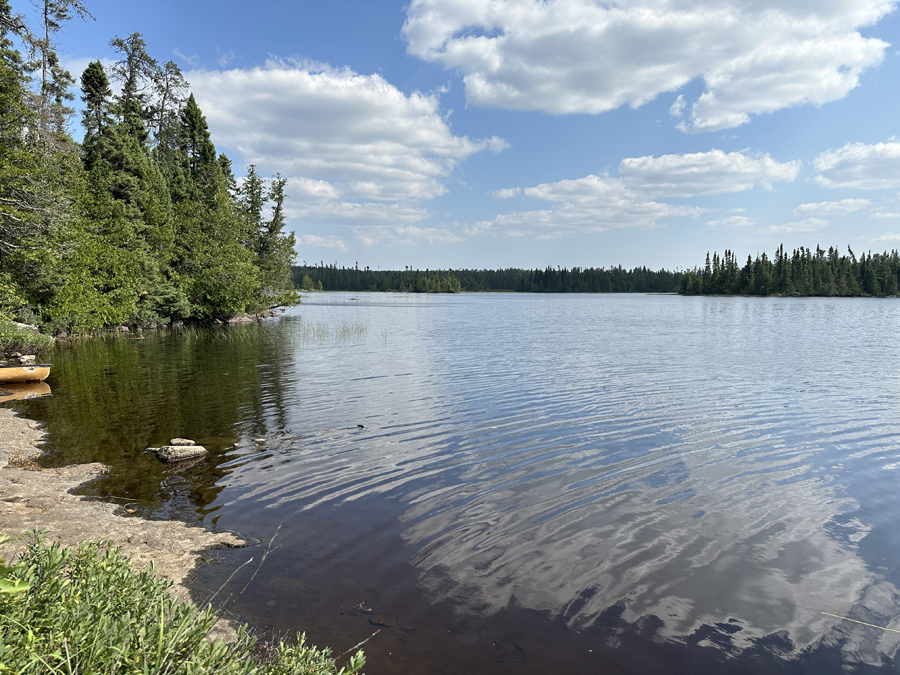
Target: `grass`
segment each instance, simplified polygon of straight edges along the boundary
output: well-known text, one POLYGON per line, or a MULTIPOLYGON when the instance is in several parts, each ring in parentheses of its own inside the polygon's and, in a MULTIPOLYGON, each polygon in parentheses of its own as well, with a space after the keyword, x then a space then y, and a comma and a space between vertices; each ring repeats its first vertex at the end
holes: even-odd
POLYGON ((189 602, 178 601, 169 592, 170 582, 154 578, 152 569, 135 570, 130 560, 111 544, 87 541, 75 550, 45 542, 40 533, 29 533, 27 546, 15 565, 0 565, 0 673, 21 675, 95 673, 114 675, 353 675, 360 672, 366 660, 361 650, 351 657, 346 667, 338 670, 329 650, 308 645, 301 633, 293 644, 283 642, 265 649, 265 659, 253 655, 255 640, 242 627, 234 644, 205 639, 218 618, 210 608, 202 609, 189 602))
POLYGON ((50 348, 54 343, 53 339, 49 336, 24 329, 18 328, 15 323, 0 319, 0 354, 10 355, 15 352, 23 354, 32 354, 39 353, 50 348))

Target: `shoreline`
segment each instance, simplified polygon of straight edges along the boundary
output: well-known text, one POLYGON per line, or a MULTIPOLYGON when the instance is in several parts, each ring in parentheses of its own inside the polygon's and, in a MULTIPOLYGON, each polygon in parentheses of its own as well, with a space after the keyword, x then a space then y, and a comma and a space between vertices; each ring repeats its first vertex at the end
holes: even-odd
MULTIPOLYGON (((72 490, 104 475, 108 469, 101 462, 43 469, 31 461, 43 453, 39 446, 46 437, 39 423, 20 416, 12 409, 0 408, 0 533, 16 537, 35 528, 44 529, 47 542, 59 541, 64 546, 75 548, 84 541, 99 540, 110 542, 119 547, 139 569, 153 563, 156 576, 174 582, 170 592, 180 600, 190 601, 190 590, 186 584, 187 578, 197 567, 215 562, 215 548, 245 548, 252 543, 232 533, 216 533, 178 521, 153 521, 138 517, 123 517, 117 505, 70 494, 72 490)), ((237 634, 227 619, 221 618, 208 637, 228 641, 237 634)), ((9 561, 15 558, 22 545, 19 540, 0 547, 0 555, 9 561)))

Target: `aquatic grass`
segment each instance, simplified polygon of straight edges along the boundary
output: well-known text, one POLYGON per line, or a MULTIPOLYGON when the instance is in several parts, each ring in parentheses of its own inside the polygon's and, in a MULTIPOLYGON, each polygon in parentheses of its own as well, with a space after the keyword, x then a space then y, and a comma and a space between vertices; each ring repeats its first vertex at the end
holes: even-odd
POLYGON ((291 330, 291 336, 294 341, 305 342, 342 342, 360 339, 368 334, 368 324, 362 321, 341 321, 333 324, 322 322, 309 322, 298 320, 289 323, 291 330))
POLYGON ((154 578, 152 568, 138 571, 115 545, 88 541, 74 550, 46 543, 40 533, 30 533, 27 547, 15 566, 6 566, 7 583, 19 583, 25 590, 14 593, 0 593, 0 673, 22 675, 92 673, 139 673, 143 675, 197 675, 201 674, 244 675, 352 675, 360 672, 365 661, 361 651, 350 658, 347 667, 338 670, 330 651, 307 645, 301 633, 294 644, 280 643, 263 664, 251 655, 256 640, 242 626, 232 644, 205 639, 218 618, 211 608, 200 609, 192 603, 175 599, 170 593, 171 582, 154 578))

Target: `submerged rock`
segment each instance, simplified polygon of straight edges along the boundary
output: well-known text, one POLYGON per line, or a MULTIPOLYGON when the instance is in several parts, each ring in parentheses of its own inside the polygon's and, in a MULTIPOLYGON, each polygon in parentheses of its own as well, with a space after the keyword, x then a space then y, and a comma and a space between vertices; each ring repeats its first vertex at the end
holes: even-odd
POLYGON ((156 448, 147 448, 147 451, 154 453, 160 460, 167 463, 182 462, 188 460, 200 458, 206 455, 207 451, 203 446, 195 445, 169 445, 156 448))

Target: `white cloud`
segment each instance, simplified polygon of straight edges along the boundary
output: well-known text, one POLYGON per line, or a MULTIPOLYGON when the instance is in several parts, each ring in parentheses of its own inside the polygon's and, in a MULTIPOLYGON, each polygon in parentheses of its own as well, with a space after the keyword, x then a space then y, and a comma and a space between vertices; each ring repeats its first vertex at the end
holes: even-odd
POLYGON ((227 52, 221 53, 216 62, 223 68, 225 68, 236 59, 236 55, 233 50, 228 50, 227 52))
POLYGON ((821 153, 814 161, 814 166, 818 174, 813 180, 821 187, 836 188, 848 188, 869 190, 880 189, 895 189, 900 187, 900 142, 889 142, 870 145, 859 143, 849 143, 840 148, 821 153))
POLYGON ((619 166, 619 173, 629 187, 654 196, 685 197, 746 191, 757 185, 770 190, 774 181, 793 181, 799 172, 800 161, 779 163, 768 155, 750 156, 740 152, 725 153, 719 149, 707 152, 676 155, 651 156, 623 159, 619 166))
POLYGON ((872 240, 874 241, 883 242, 895 242, 900 241, 900 233, 887 232, 872 240))
POLYGON ((371 246, 378 243, 386 243, 394 245, 441 244, 451 244, 465 241, 464 237, 451 229, 431 228, 421 228, 413 225, 397 226, 384 225, 355 230, 356 238, 360 243, 366 246, 371 246))
POLYGON ((806 233, 816 231, 821 229, 829 225, 829 221, 814 217, 810 217, 800 221, 796 221, 778 225, 771 225, 761 229, 760 233, 766 235, 806 233))
POLYGON ((197 67, 201 64, 201 60, 199 56, 195 54, 193 55, 187 55, 182 53, 179 49, 175 48, 171 51, 175 57, 193 67, 197 67))
POLYGON ((298 236, 298 242, 301 246, 334 249, 340 250, 342 252, 346 252, 350 249, 345 242, 340 238, 336 236, 329 236, 325 237, 309 234, 298 236))
POLYGON ((871 218, 878 219, 893 219, 900 218, 900 213, 886 212, 877 212, 871 214, 871 218))
MULTIPOLYGON (((840 99, 857 86, 860 73, 880 63, 888 44, 878 39, 861 37, 858 28, 872 25, 893 9, 894 0, 794 0, 743 2, 739 0, 622 0, 610 3, 587 0, 411 0, 403 30, 410 54, 463 73, 468 102, 474 105, 555 113, 601 113, 627 104, 636 108, 664 92, 673 92, 699 77, 705 83, 705 92, 691 105, 690 118, 679 125, 684 131, 710 131, 738 126, 749 121, 749 116, 804 104, 818 105, 840 99)), ((680 117, 688 103, 677 99, 670 111, 680 117)))
MULTIPOLYGON (((615 228, 635 227, 656 228, 660 219, 671 217, 697 217, 705 210, 694 206, 668 204, 658 200, 671 197, 680 198, 747 191, 756 186, 771 189, 774 181, 792 181, 800 169, 799 160, 780 164, 768 155, 753 156, 739 152, 726 153, 718 149, 707 152, 677 155, 649 156, 623 159, 618 167, 619 177, 591 175, 579 179, 558 181, 525 188, 518 187, 496 190, 491 193, 495 198, 505 199, 520 195, 525 198, 552 202, 553 208, 500 214, 491 220, 479 222, 465 230, 469 234, 499 232, 509 236, 532 236, 540 238, 554 238, 580 233, 599 232, 615 228)), ((707 222, 712 227, 722 225, 734 227, 754 224, 751 219, 742 215, 707 222)))
POLYGON ((508 146, 502 138, 473 140, 452 133, 436 94, 405 94, 377 74, 363 76, 350 70, 303 62, 270 60, 265 67, 246 70, 211 71, 197 70, 186 74, 217 143, 236 150, 264 174, 279 172, 289 177, 288 217, 308 222, 359 226, 389 222, 406 225, 429 215, 418 203, 446 193, 445 182, 460 163, 474 153, 485 150, 497 153, 508 146))
POLYGON ((189 74, 196 97, 218 142, 237 149, 250 162, 287 175, 345 182, 344 194, 354 194, 354 187, 364 187, 361 197, 389 200, 417 198, 430 199, 447 191, 442 182, 460 162, 477 151, 503 149, 502 139, 472 141, 464 136, 454 136, 440 110, 438 96, 415 92, 407 96, 377 74, 361 75, 347 69, 334 69, 325 65, 272 60, 263 68, 217 72, 193 71, 189 74))
POLYGON ((870 200, 864 199, 845 199, 838 201, 827 201, 816 203, 805 203, 796 207, 793 212, 798 215, 803 215, 834 216, 845 215, 859 210, 871 204, 870 200))
POLYGON ((520 195, 522 191, 520 187, 505 189, 500 189, 492 191, 491 194, 494 198, 499 199, 506 199, 514 197, 520 195))
POLYGON ((600 232, 615 228, 636 227, 650 228, 658 226, 658 219, 670 217, 697 217, 703 210, 695 207, 671 205, 654 201, 627 187, 623 180, 604 176, 590 175, 583 178, 542 184, 520 190, 524 198, 551 202, 551 208, 497 215, 493 220, 479 222, 466 229, 467 234, 497 233, 512 237, 530 236, 539 239, 547 239, 576 234, 600 232))
POLYGON ((718 227, 722 226, 729 227, 743 227, 753 225, 754 221, 750 218, 743 216, 731 216, 726 218, 715 220, 707 221, 706 225, 710 227, 718 227))

